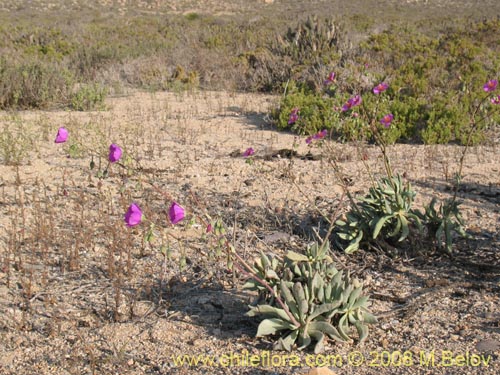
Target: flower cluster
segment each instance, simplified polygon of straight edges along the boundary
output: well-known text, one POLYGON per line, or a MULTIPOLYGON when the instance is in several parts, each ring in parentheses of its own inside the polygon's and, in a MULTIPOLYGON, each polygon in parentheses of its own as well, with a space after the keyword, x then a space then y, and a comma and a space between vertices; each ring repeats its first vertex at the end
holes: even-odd
MULTIPOLYGON (((142 210, 140 208, 136 203, 132 203, 129 207, 125 215, 124 220, 128 227, 132 227, 137 225, 141 223, 143 218, 142 210)), ((185 212, 184 208, 174 201, 171 205, 169 211, 169 218, 171 223, 175 225, 176 224, 183 220, 185 216, 185 212)))
MULTIPOLYGON (((128 227, 136 226, 142 222, 143 216, 141 209, 137 203, 132 203, 125 214, 124 219, 125 222, 128 227)), ((172 224, 176 224, 183 220, 185 216, 185 209, 173 200, 169 210, 169 219, 172 224)), ((116 144, 111 144, 109 147, 108 159, 110 163, 115 163, 120 160, 123 154, 123 150, 116 144)), ((54 143, 63 143, 67 141, 69 136, 68 130, 63 127, 59 127, 54 143)), ((253 148, 248 148, 243 155, 247 156, 251 156, 254 152, 253 148)))
POLYGON ((351 98, 343 105, 342 110, 344 112, 348 111, 349 110, 353 107, 357 106, 361 104, 362 100, 360 95, 355 95, 355 96, 351 98))

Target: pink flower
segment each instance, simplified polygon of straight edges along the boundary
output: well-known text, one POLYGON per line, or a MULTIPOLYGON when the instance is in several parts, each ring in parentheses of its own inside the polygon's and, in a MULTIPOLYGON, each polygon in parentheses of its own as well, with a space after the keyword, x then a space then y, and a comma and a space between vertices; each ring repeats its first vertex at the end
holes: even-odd
POLYGON ((387 90, 388 86, 389 87, 387 83, 381 82, 383 83, 380 83, 372 89, 374 94, 379 94, 387 90))
POLYGON ((362 100, 360 95, 355 95, 355 96, 351 98, 346 102, 342 108, 343 113, 344 112, 349 110, 353 107, 358 105, 361 104, 362 100))
POLYGON ((142 220, 142 212, 139 207, 136 203, 132 203, 129 207, 124 219, 127 226, 130 227, 140 224, 142 220))
POLYGON ((495 90, 497 88, 498 82, 497 80, 493 79, 494 80, 489 80, 483 87, 484 91, 487 92, 491 92, 495 90))
POLYGON ((206 228, 206 233, 208 233, 212 232, 213 228, 211 223, 209 223, 206 228))
POLYGON ((379 121, 384 125, 384 127, 388 128, 391 124, 394 118, 393 114, 390 114, 390 113, 386 115, 379 121))
POLYGON ((174 201, 171 206, 169 210, 169 217, 172 224, 176 224, 184 219, 185 215, 185 211, 184 208, 174 201))
POLYGON ((109 156, 108 158, 111 163, 117 162, 120 159, 122 155, 122 149, 118 146, 115 144, 111 144, 109 148, 109 156))
POLYGON ((496 105, 500 104, 500 94, 499 96, 491 98, 491 103, 496 105))
POLYGON ((288 122, 288 125, 292 125, 293 124, 297 121, 299 117, 298 115, 299 109, 297 108, 293 108, 290 114, 288 122))
POLYGON ((248 148, 244 151, 243 155, 244 157, 248 157, 254 155, 255 152, 253 148, 251 147, 249 148, 248 148))
POLYGON ((67 141, 69 134, 68 130, 66 128, 62 127, 61 126, 58 130, 55 141, 55 143, 63 143, 67 141))
POLYGON ((326 80, 324 82, 325 85, 330 85, 334 83, 336 77, 336 73, 335 72, 331 72, 328 76, 326 80))
POLYGON ((320 131, 314 135, 313 136, 312 138, 315 139, 323 139, 328 133, 329 132, 325 129, 321 131, 320 131))
POLYGON ((306 143, 309 144, 310 144, 315 140, 320 140, 322 139, 328 135, 328 133, 327 129, 323 129, 323 130, 318 132, 312 136, 310 136, 306 139, 306 143))

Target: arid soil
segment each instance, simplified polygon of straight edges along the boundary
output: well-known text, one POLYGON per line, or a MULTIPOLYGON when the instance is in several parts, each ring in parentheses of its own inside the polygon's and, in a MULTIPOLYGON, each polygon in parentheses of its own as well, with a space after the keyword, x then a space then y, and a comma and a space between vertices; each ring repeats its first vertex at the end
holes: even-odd
MULTIPOLYGON (((363 345, 340 345, 330 341, 322 357, 311 357, 312 352, 272 353, 272 340, 254 338, 258 321, 244 315, 253 296, 241 289, 242 279, 228 271, 224 259, 211 257, 214 246, 200 221, 167 227, 168 200, 149 186, 149 181, 188 209, 188 219, 204 213, 223 219, 237 251, 249 261, 261 251, 282 255, 288 250, 301 251, 325 225, 317 210, 331 214, 339 207, 343 189, 331 166, 321 155, 327 152, 336 156, 354 194, 366 193, 369 180, 357 146, 326 141, 322 148, 307 147, 305 138, 274 130, 267 115, 279 97, 213 92, 180 93, 135 93, 107 100, 107 110, 100 112, 39 112, 1 113, 0 126, 3 132, 16 126, 24 135, 15 142, 28 142, 29 151, 19 166, 0 165, 0 374, 302 374, 314 365, 327 365, 338 374, 499 374, 500 368, 500 151, 496 145, 471 148, 465 159, 464 178, 459 198, 470 239, 456 239, 452 259, 430 249, 410 249, 393 256, 361 251, 350 256, 334 251, 339 268, 346 268, 364 282, 372 301, 371 310, 380 318, 363 345), (148 225, 126 228, 122 217, 131 200, 142 206, 148 219, 156 223, 155 237, 149 245, 143 241, 148 225), (129 169, 114 165, 105 179, 96 176, 100 160, 104 169, 107 144, 120 143, 128 156, 123 162, 129 169), (220 366, 181 365, 176 357, 186 355, 214 359, 220 366), (58 126, 68 127, 71 139, 66 144, 53 144, 58 126), (312 152, 314 159, 278 157, 278 150, 295 148, 299 156, 312 152), (170 260, 161 253, 162 233, 172 233, 170 260), (246 353, 262 356, 256 367, 234 360, 246 353), (250 146, 256 150, 252 163, 239 155, 250 146), (91 154, 96 167, 90 171, 91 154), (223 367, 233 357, 232 367, 223 367)), ((417 207, 434 197, 448 197, 463 148, 456 146, 396 145, 389 150, 396 171, 405 174, 417 192, 417 207)), ((368 165, 376 176, 383 172, 378 148, 361 145, 368 165)))

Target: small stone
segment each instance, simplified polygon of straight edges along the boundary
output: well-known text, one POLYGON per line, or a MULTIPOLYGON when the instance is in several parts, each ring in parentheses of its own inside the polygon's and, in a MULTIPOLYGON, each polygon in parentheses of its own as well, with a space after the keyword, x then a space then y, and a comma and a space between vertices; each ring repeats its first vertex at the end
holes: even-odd
POLYGON ((385 338, 383 339, 382 339, 380 343, 383 348, 386 349, 387 349, 389 345, 389 341, 385 338))

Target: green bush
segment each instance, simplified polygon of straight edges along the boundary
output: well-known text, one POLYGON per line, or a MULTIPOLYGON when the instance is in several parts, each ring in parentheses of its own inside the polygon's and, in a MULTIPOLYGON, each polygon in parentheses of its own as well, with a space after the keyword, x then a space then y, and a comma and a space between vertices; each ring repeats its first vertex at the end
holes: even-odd
POLYGON ((279 129, 289 129, 299 134, 304 135, 312 134, 324 129, 331 129, 339 120, 339 112, 334 110, 334 101, 330 98, 319 96, 304 86, 298 87, 296 83, 292 81, 288 84, 286 94, 280 104, 279 108, 275 110, 273 114, 279 129), (296 107, 299 111, 298 116, 298 120, 291 124, 288 123, 290 114, 296 107))
POLYGON ((107 89, 101 85, 93 83, 95 84, 82 84, 72 96, 71 99, 71 108, 78 111, 101 110, 105 108, 104 102, 107 94, 107 89))
POLYGON ((23 62, 9 61, 2 57, 0 59, 0 109, 17 108, 45 108, 67 102, 69 95, 70 88, 73 83, 73 75, 62 67, 35 59, 28 60, 23 62))

